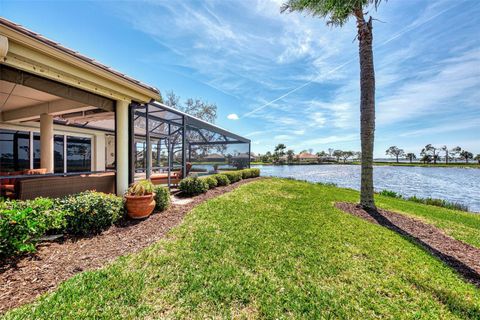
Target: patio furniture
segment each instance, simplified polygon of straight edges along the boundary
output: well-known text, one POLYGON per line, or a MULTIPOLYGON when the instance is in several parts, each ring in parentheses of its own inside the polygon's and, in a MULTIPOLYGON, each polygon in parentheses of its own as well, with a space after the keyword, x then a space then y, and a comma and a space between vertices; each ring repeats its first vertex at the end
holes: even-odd
MULTIPOLYGON (((168 184, 168 173, 156 173, 151 175, 150 179, 154 185, 162 184, 168 184)), ((171 171, 170 174, 170 184, 173 185, 178 185, 178 184, 182 179, 182 170, 178 170, 176 171, 171 171)), ((192 163, 186 163, 186 175, 187 177, 192 167, 192 163)))
POLYGON ((95 174, 87 174, 68 176, 49 176, 41 177, 21 178, 16 181, 15 189, 17 193, 16 198, 22 200, 33 199, 37 197, 47 197, 56 198, 89 190, 95 190, 99 192, 110 193, 115 193, 115 173, 111 172, 95 174))
MULTIPOLYGON (((0 196, 3 196, 12 199, 16 198, 17 193, 16 190, 16 186, 17 178, 5 178, 0 180, 0 196)), ((4 172, 0 172, 0 176, 10 176, 33 175, 39 175, 46 174, 47 171, 44 167, 39 169, 28 169, 20 171, 4 172)))

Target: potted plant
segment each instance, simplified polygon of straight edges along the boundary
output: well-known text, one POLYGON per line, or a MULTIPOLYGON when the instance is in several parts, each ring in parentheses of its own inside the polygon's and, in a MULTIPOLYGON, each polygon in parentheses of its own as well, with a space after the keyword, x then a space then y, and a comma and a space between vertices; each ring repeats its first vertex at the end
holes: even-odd
POLYGON ((140 219, 148 217, 153 211, 155 207, 155 193, 153 192, 154 186, 151 181, 147 180, 141 180, 131 185, 127 191, 125 195, 127 212, 129 217, 135 219, 140 219))

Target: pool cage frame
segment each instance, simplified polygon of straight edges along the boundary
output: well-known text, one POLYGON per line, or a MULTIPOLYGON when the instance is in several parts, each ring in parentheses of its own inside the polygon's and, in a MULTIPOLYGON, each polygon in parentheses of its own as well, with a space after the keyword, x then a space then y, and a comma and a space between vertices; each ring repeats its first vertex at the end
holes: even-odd
POLYGON ((187 162, 191 162, 192 152, 192 147, 225 146, 236 144, 248 144, 248 151, 246 155, 246 167, 250 168, 251 148, 251 140, 233 133, 203 120, 163 104, 156 101, 143 104, 134 103, 130 104, 129 119, 129 147, 130 151, 129 162, 129 183, 133 183, 135 179, 136 168, 135 164, 136 154, 136 147, 135 143, 136 137, 144 138, 146 146, 145 167, 145 178, 148 179, 152 176, 152 169, 165 169, 168 174, 168 187, 171 187, 171 177, 174 160, 174 156, 177 151, 181 151, 181 165, 182 179, 186 177, 187 169, 187 162), (166 167, 152 167, 152 138, 158 141, 165 140, 165 144, 167 149, 167 163, 166 167), (139 120, 143 122, 142 133, 134 132, 140 127, 135 125, 135 121, 139 120), (181 150, 177 147, 181 144, 181 150))

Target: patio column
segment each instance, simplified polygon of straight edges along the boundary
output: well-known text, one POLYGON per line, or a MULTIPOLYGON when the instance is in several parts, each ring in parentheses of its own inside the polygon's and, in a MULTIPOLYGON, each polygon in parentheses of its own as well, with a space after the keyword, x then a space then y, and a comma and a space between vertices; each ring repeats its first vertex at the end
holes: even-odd
POLYGON ((40 114, 40 156, 41 168, 46 168, 48 173, 54 173, 54 145, 53 122, 53 116, 48 114, 40 114))
POLYGON ((129 166, 129 125, 128 121, 129 109, 129 102, 117 100, 116 105, 116 113, 115 111, 116 119, 116 185, 117 195, 123 195, 128 188, 129 166))

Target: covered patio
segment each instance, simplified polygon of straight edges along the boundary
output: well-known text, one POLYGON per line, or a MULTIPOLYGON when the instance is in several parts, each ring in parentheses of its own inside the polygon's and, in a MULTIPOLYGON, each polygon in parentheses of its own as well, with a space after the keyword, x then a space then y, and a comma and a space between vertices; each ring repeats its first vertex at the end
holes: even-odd
POLYGON ((39 196, 56 197, 91 189, 104 192, 122 194, 134 180, 147 178, 158 184, 173 185, 190 173, 205 174, 221 169, 249 167, 250 141, 219 127, 162 104, 160 93, 157 89, 138 81, 5 19, 0 19, 0 196, 29 200, 39 196), (210 154, 218 155, 212 163, 210 154))

